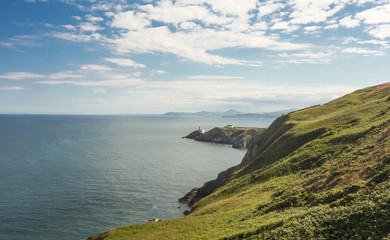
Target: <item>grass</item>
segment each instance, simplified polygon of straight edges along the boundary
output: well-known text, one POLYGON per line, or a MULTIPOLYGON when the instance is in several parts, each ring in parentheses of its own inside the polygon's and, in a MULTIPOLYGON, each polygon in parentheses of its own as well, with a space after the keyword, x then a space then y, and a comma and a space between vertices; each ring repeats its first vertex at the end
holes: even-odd
POLYGON ((328 103, 297 111, 280 117, 259 137, 255 140, 248 151, 255 154, 245 157, 239 169, 232 174, 226 184, 198 202, 189 216, 155 223, 148 223, 122 227, 105 232, 89 238, 90 240, 107 239, 117 240, 126 239, 390 239, 390 116, 390 83, 360 90, 328 103))
POLYGON ((264 128, 242 127, 216 127, 205 133, 195 138, 195 140, 200 141, 210 142, 217 143, 232 144, 236 148, 247 148, 251 141, 251 139, 261 132, 265 130, 264 128))

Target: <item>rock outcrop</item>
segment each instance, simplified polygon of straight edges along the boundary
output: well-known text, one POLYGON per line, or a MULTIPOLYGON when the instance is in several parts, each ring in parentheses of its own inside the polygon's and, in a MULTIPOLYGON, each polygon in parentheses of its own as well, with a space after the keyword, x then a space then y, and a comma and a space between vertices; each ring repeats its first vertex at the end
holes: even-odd
POLYGON ((191 198, 188 203, 188 206, 192 207, 196 202, 212 193, 214 190, 224 185, 231 175, 239 166, 240 165, 236 165, 223 171, 219 173, 216 179, 206 182, 202 187, 198 188, 197 189, 194 195, 191 196, 191 198))
POLYGON ((259 136, 266 129, 262 128, 257 128, 235 127, 216 127, 205 133, 202 133, 198 130, 195 131, 186 136, 185 138, 193 139, 197 141, 201 141, 206 142, 227 144, 232 145, 233 148, 242 149, 248 148, 252 142, 254 138, 259 136))
MULTIPOLYGON (((239 139, 235 144, 243 144, 248 150, 240 164, 229 168, 219 173, 216 179, 206 182, 202 187, 193 189, 179 200, 184 198, 187 200, 181 202, 188 202, 188 204, 191 208, 196 202, 207 196, 213 192, 218 188, 226 184, 231 175, 237 170, 241 168, 245 164, 250 161, 257 156, 258 152, 264 150, 273 140, 277 138, 286 131, 292 127, 284 123, 289 119, 289 115, 283 115, 278 118, 270 125, 268 129, 261 129, 260 131, 254 132, 254 130, 248 130, 247 133, 252 137, 244 143, 238 143, 244 139, 242 138, 237 138, 237 136, 242 136, 242 130, 237 131, 231 135, 231 138, 239 139)), ((197 138, 203 139, 201 140, 195 138, 195 140, 201 141, 204 139, 212 139, 209 137, 204 137, 205 134, 197 138)), ((209 132, 215 131, 216 127, 209 132)), ((213 140, 219 140, 218 138, 213 140)))

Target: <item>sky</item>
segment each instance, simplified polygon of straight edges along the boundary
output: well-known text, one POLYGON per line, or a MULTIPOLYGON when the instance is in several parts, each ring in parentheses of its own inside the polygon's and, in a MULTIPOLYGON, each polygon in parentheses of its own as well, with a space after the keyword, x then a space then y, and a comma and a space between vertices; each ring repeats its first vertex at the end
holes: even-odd
POLYGON ((209 111, 225 111, 232 109, 244 112, 258 113, 301 108, 324 103, 358 89, 390 81, 390 0, 146 0, 0 0, 0 113, 11 114, 124 114, 209 111))

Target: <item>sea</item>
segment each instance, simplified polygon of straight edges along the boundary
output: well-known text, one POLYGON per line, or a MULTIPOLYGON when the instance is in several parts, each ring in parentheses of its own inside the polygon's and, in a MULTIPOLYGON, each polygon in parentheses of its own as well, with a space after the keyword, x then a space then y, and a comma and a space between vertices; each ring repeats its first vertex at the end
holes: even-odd
POLYGON ((35 240, 54 239, 58 240, 83 239, 103 231, 125 225, 145 223, 150 219, 166 219, 182 217, 187 206, 176 201, 192 188, 202 186, 204 182, 215 179, 219 172, 240 162, 246 151, 234 149, 227 145, 207 143, 181 138, 199 127, 209 131, 213 127, 231 124, 236 126, 259 127, 268 127, 274 119, 267 118, 177 117, 98 116, 52 115, 0 115, 0 240, 35 240))

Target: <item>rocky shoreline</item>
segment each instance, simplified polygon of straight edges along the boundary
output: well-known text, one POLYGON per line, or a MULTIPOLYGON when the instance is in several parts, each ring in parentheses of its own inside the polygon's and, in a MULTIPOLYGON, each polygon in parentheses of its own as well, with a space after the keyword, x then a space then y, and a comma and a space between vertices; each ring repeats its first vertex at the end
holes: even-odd
MULTIPOLYGON (((214 190, 224 185, 233 172, 239 168, 239 164, 223 171, 219 173, 216 179, 209 181, 203 184, 203 186, 199 188, 194 188, 192 189, 186 194, 182 197, 178 199, 179 202, 188 204, 188 206, 192 208, 198 201, 212 193, 214 190)), ((189 214, 191 210, 187 213, 184 213, 184 215, 188 215, 189 214)))
POLYGON ((233 148, 240 149, 247 149, 251 145, 252 141, 262 134, 265 129, 263 128, 240 127, 236 127, 230 125, 223 127, 216 127, 207 132, 203 130, 199 127, 199 129, 194 131, 183 138, 193 139, 197 141, 226 144, 232 145, 233 148))
MULTIPOLYGON (((251 138, 247 147, 248 150, 242 160, 240 164, 236 165, 225 170, 219 173, 216 179, 209 181, 204 183, 202 187, 194 188, 182 197, 177 200, 183 203, 188 203, 188 206, 192 208, 188 213, 184 213, 187 215, 191 212, 193 205, 203 198, 209 195, 216 190, 216 189, 225 185, 228 180, 233 173, 245 164, 254 158, 259 151, 265 146, 267 146, 264 141, 272 137, 273 133, 277 131, 283 124, 285 122, 289 119, 289 115, 283 115, 278 118, 270 125, 268 129, 263 129, 251 138)), ((197 134, 194 132, 187 136, 193 136, 197 134)), ((204 135, 199 133, 198 132, 199 136, 204 135)))
MULTIPOLYGON (((194 131, 183 138, 193 139, 197 141, 209 142, 214 143, 231 144, 233 148, 243 149, 248 148, 251 146, 255 139, 262 135, 265 130, 264 128, 248 128, 240 127, 227 126, 223 127, 218 127, 214 128, 207 132, 203 130, 199 127, 199 129, 194 131)), ((182 197, 178 199, 178 202, 183 203, 187 203, 191 209, 182 213, 187 216, 190 213, 193 205, 203 198, 209 195, 216 189, 224 185, 233 172, 239 168, 239 165, 236 165, 219 173, 216 179, 209 181, 204 183, 202 187, 192 189, 182 197)))

